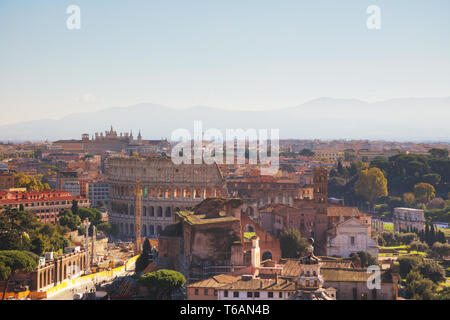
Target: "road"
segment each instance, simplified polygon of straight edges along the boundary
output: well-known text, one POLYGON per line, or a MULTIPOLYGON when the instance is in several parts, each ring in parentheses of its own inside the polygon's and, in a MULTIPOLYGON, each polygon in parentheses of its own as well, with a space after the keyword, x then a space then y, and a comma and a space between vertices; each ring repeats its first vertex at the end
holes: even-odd
MULTIPOLYGON (((96 287, 95 282, 92 282, 88 284, 81 284, 75 287, 70 288, 60 292, 44 300, 73 300, 73 297, 75 293, 83 293, 90 292, 93 288, 95 291, 96 287)), ((129 271, 125 271, 124 273, 120 274, 120 276, 130 276, 134 274, 134 267, 129 271)), ((105 283, 110 283, 114 280, 112 278, 111 281, 105 283)))

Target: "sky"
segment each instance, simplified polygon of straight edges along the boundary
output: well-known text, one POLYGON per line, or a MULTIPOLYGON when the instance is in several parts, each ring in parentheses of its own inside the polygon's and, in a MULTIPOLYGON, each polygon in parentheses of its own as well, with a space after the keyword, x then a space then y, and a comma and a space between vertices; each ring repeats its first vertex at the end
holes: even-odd
POLYGON ((72 113, 95 111, 111 107, 124 107, 140 103, 154 103, 179 108, 202 105, 226 109, 264 110, 292 107, 313 99, 324 97, 359 99, 371 102, 403 97, 450 97, 450 0, 307 0, 145 0, 140 1, 90 0, 0 0, 0 125, 46 118, 56 119, 72 113), (69 15, 65 11, 69 5, 78 5, 81 11, 81 29, 71 31, 65 26, 69 15), (366 12, 369 5, 377 5, 381 10, 381 30, 369 30, 365 24, 369 16, 366 12))

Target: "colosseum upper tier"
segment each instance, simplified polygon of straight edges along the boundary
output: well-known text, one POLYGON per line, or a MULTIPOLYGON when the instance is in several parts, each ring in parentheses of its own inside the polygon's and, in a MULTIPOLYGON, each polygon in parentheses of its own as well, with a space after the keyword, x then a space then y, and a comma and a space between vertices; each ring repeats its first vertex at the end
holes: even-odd
POLYGON ((225 182, 216 164, 209 165, 205 164, 174 164, 168 156, 141 157, 137 156, 115 156, 108 159, 106 165, 110 190, 109 213, 109 221, 119 226, 121 237, 133 237, 135 232, 135 210, 136 200, 135 195, 136 181, 140 179, 143 192, 142 203, 142 236, 156 236, 168 225, 173 224, 176 211, 191 208, 206 198, 211 197, 228 196, 225 182))

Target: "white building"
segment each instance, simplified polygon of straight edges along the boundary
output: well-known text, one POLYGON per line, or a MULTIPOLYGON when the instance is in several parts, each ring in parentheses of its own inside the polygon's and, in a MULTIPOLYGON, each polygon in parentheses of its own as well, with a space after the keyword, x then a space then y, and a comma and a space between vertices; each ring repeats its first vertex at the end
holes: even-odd
POLYGON ((327 256, 348 257, 353 253, 360 251, 370 252, 374 256, 378 257, 378 245, 376 241, 370 237, 370 224, 363 222, 356 218, 353 217, 345 221, 336 224, 332 231, 327 235, 327 256))
POLYGON ((406 232, 415 230, 420 231, 425 229, 425 224, 424 211, 420 209, 406 208, 402 208, 394 208, 393 220, 394 228, 394 232, 402 232, 400 231, 406 232))

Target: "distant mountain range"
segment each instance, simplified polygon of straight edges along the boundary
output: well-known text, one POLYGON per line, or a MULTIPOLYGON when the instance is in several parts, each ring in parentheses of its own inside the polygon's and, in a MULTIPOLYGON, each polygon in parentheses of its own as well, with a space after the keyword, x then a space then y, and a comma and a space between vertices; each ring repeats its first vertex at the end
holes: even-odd
POLYGON ((280 129, 280 138, 317 139, 376 139, 410 141, 450 141, 450 97, 443 98, 403 98, 371 103, 358 100, 323 98, 316 99, 295 107, 269 111, 230 111, 213 107, 197 106, 180 110, 165 106, 145 103, 126 107, 115 107, 96 112, 81 113, 69 115, 58 120, 45 119, 0 126, 0 141, 28 141, 67 139, 80 139, 82 133, 94 134, 108 129, 112 125, 119 132, 132 130, 135 137, 140 129, 144 139, 170 138, 172 131, 178 128, 187 128, 192 134, 194 120, 203 120, 203 129, 216 128, 225 133, 225 129, 249 128, 262 129, 280 129))

